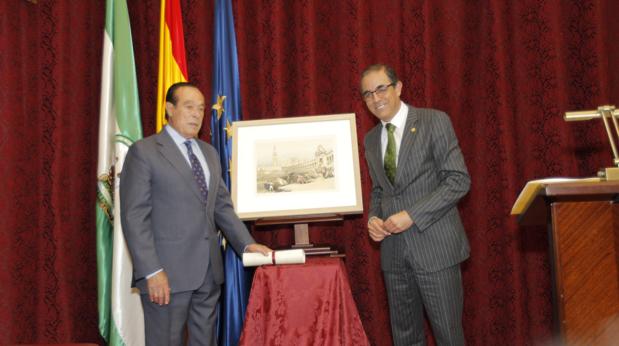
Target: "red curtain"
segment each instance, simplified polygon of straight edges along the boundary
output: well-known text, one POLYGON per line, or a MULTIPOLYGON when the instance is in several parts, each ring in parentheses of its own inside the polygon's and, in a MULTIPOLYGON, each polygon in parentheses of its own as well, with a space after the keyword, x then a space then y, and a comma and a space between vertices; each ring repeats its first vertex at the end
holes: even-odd
POLYGON ((25 1, 0 1, 0 158, 0 174, 2 178, 0 187, 0 344, 15 342, 58 342, 72 340, 97 340, 95 235, 94 230, 95 173, 97 152, 98 110, 104 4, 97 1, 40 1, 36 4, 25 1))
MULTIPOLYGON (((528 180, 548 176, 587 176, 612 162, 600 123, 567 123, 561 118, 565 110, 588 109, 619 100, 619 71, 613 68, 619 59, 614 43, 617 37, 611 30, 611 13, 617 13, 618 2, 606 1, 316 1, 287 3, 266 1, 237 4, 235 15, 239 45, 244 117, 250 119, 344 112, 356 112, 360 137, 376 123, 358 96, 359 74, 364 67, 375 62, 386 62, 395 68, 404 84, 402 99, 416 106, 442 109, 451 115, 472 179, 472 190, 459 206, 472 247, 472 256, 463 266, 465 293, 464 325, 467 342, 472 345, 525 345, 549 338, 552 321, 547 238, 545 229, 520 229, 508 212, 519 191, 528 180)), ((340 224, 312 226, 311 240, 333 244, 343 248, 355 298, 372 344, 389 346, 388 316, 376 245, 366 235, 366 218, 353 217, 340 224)), ((290 230, 257 233, 258 239, 283 245, 290 242, 290 230)), ((370 181, 364 161, 362 171, 364 197, 367 206, 370 181)))
MULTIPOLYGON (((463 265, 465 292, 464 329, 469 345, 524 345, 547 341, 552 323, 547 235, 543 228, 520 228, 508 210, 526 181, 546 176, 588 176, 613 161, 600 123, 565 123, 563 112, 619 102, 618 36, 611 26, 612 15, 619 12, 619 2, 611 0, 435 1, 329 1, 325 0, 293 1, 254 0, 234 2, 241 77, 244 120, 348 112, 356 112, 360 157, 363 157, 362 137, 376 122, 358 96, 359 73, 369 63, 384 62, 394 66, 404 84, 402 99, 415 106, 437 108, 450 113, 473 181, 471 191, 459 205, 472 248, 471 258, 463 265)), ((37 5, 23 0, 0 1, 0 144, 1 163, 0 206, 0 343, 89 341, 101 342, 97 330, 94 231, 95 176, 104 1, 38 0, 37 5)), ((374 345, 391 345, 386 298, 379 263, 379 248, 366 236, 366 217, 358 215, 339 222, 309 225, 312 242, 333 244, 346 254, 346 264, 353 292, 367 334, 374 345)), ((154 133, 158 45, 159 0, 129 1, 145 136, 154 133)), ((206 1, 182 0, 190 78, 210 97, 213 4, 206 1)), ((265 226, 252 229, 256 238, 274 247, 291 244, 291 226, 265 226)), ((364 160, 360 168, 366 209, 370 180, 364 160)), ((201 136, 210 138, 207 120, 201 136)))

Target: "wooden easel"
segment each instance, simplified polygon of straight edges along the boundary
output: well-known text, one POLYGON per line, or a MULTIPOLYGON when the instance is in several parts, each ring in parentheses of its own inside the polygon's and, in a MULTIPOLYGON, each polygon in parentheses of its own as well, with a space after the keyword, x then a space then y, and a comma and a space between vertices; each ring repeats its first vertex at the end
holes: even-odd
POLYGON ((304 249, 307 255, 328 255, 340 257, 343 257, 343 254, 338 254, 338 251, 332 249, 328 246, 316 246, 309 241, 309 223, 318 222, 339 221, 343 221, 343 216, 339 214, 333 214, 333 215, 297 218, 275 218, 259 219, 255 220, 255 225, 258 226, 270 225, 289 224, 293 224, 294 230, 294 243, 291 248, 299 248, 304 249))

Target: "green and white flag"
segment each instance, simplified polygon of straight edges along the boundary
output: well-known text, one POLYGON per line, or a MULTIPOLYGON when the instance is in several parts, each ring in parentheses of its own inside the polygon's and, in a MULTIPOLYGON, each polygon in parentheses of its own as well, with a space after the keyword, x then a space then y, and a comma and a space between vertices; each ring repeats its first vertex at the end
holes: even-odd
POLYGON ((142 137, 138 92, 131 31, 126 0, 107 0, 103 52, 99 138, 97 200, 96 206, 99 327, 100 333, 109 345, 144 345, 144 324, 142 308, 138 292, 131 288, 132 264, 120 224, 119 187, 119 177, 128 148, 134 142, 142 137))

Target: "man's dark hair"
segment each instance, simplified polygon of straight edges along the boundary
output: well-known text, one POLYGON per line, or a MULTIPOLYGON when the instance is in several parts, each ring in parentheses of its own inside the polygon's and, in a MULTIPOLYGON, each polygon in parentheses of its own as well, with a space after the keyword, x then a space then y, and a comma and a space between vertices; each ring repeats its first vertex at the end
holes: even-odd
POLYGON ((363 79, 368 73, 373 72, 384 71, 387 76, 391 82, 392 83, 396 83, 399 81, 394 69, 390 66, 385 64, 374 64, 369 66, 363 71, 361 75, 361 79, 363 79))
POLYGON ((189 82, 179 82, 170 86, 167 91, 166 96, 166 102, 170 102, 174 105, 176 105, 178 98, 175 93, 177 89, 181 88, 182 87, 192 87, 198 89, 193 83, 189 82))

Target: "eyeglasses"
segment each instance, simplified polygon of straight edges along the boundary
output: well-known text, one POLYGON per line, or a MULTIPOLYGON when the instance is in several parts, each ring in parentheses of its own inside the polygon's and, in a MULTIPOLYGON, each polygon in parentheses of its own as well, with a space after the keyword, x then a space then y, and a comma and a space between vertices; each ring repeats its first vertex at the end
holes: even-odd
POLYGON ((368 101, 372 99, 372 95, 375 94, 379 97, 380 97, 384 96, 387 91, 389 87, 393 86, 397 83, 395 82, 385 85, 379 85, 375 90, 371 91, 365 91, 362 93, 362 97, 364 101, 368 101))

